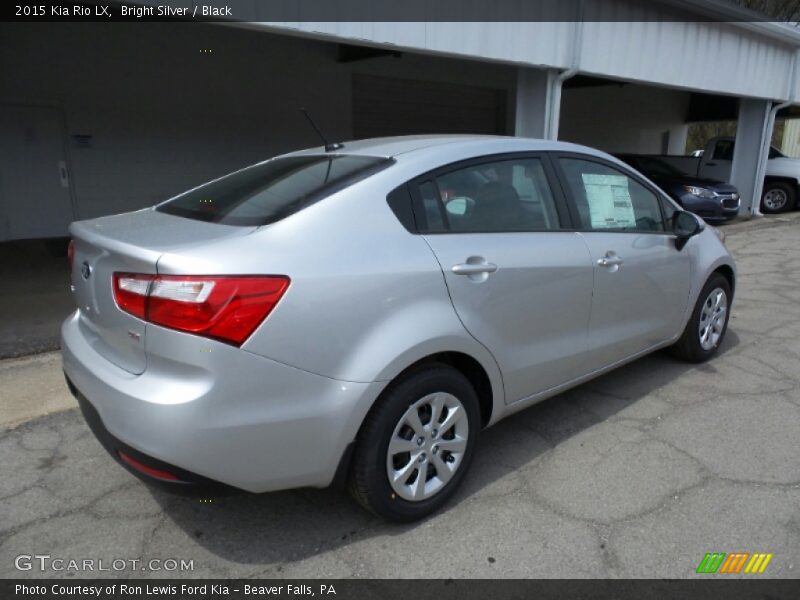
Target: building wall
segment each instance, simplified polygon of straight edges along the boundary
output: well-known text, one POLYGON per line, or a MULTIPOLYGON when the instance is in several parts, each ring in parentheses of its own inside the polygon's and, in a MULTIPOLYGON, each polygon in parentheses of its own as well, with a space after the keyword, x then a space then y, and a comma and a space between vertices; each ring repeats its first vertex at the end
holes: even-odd
MULTIPOLYGON (((281 22, 268 17, 275 14, 267 3, 250 3, 240 0, 236 4, 239 17, 256 22, 249 25, 315 37, 350 40, 378 45, 540 67, 564 69, 574 66, 574 35, 583 32, 578 66, 581 72, 606 77, 626 79, 707 92, 760 98, 785 99, 790 97, 790 72, 796 50, 800 45, 800 35, 792 26, 769 23, 723 22, 736 20, 689 11, 689 1, 679 10, 677 2, 622 0, 595 0, 585 3, 582 28, 574 22, 580 0, 562 0, 557 7, 561 19, 543 17, 542 21, 508 19, 502 22, 436 22, 436 8, 431 6, 432 20, 406 23, 348 22, 351 6, 364 0, 341 0, 330 5, 330 21, 314 22, 298 8, 287 9, 281 22)), ((461 0, 458 5, 465 19, 478 14, 474 21, 484 21, 479 15, 485 14, 486 0, 461 0)), ((494 0, 495 14, 511 14, 520 0, 494 0)))
POLYGON ((690 95, 686 92, 648 86, 625 84, 608 85, 566 88, 562 92, 562 100, 559 139, 591 146, 613 153, 638 153, 661 154, 665 150, 671 154, 683 154, 686 140, 685 121, 690 95), (663 147, 665 132, 669 132, 669 144, 667 148, 663 147))
POLYGON ((331 140, 346 140, 352 136, 351 78, 354 72, 506 89, 512 101, 516 72, 512 67, 406 54, 402 58, 384 57, 349 63, 338 63, 335 44, 230 27, 192 23, 72 24, 67 28, 57 24, 0 24, 0 104, 61 106, 66 124, 68 162, 81 219, 152 205, 190 187, 275 154, 320 144, 298 108, 306 107, 331 140), (78 147, 72 135, 91 135, 90 147, 78 147))

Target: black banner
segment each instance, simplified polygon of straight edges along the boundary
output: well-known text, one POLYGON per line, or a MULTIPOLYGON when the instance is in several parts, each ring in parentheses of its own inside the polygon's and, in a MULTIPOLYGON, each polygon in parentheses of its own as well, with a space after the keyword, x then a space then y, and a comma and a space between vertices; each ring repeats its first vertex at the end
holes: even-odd
POLYGON ((123 2, 110 0, 106 2, 16 0, 2 6, 2 21, 55 22, 92 21, 105 22, 204 21, 287 22, 561 22, 588 21, 598 22, 631 21, 642 22, 651 21, 695 22, 714 21, 767 21, 767 15, 744 9, 731 2, 668 0, 369 0, 166 0, 123 2))
POLYGON ((344 600, 378 599, 383 600, 562 600, 568 598, 592 600, 660 599, 677 600, 706 599, 710 600, 769 599, 795 599, 800 597, 800 580, 740 579, 725 579, 720 576, 711 576, 707 579, 677 580, 396 580, 322 580, 115 580, 111 579, 3 580, 0 584, 0 596, 3 600, 30 598, 41 600, 84 600, 92 598, 104 600, 138 600, 160 598, 175 600, 265 600, 272 598, 287 600, 329 599, 344 600))

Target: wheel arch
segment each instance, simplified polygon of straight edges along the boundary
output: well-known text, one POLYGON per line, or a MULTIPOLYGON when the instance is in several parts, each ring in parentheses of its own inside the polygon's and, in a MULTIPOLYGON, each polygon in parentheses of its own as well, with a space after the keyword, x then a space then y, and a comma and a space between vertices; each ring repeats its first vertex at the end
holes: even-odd
POLYGON ((736 278, 734 270, 731 266, 726 264, 722 264, 715 269, 711 274, 719 273, 727 280, 730 286, 731 290, 731 296, 733 296, 735 292, 735 288, 736 278))
POLYGON ((789 176, 772 175, 768 175, 764 177, 764 186, 770 183, 786 183, 792 185, 796 190, 800 183, 797 178, 789 176))
POLYGON ((500 377, 499 370, 494 364, 488 368, 475 356, 459 350, 445 350, 437 352, 433 352, 415 359, 404 367, 395 369, 396 373, 388 380, 373 404, 373 407, 395 382, 431 365, 438 364, 443 364, 454 368, 467 378, 477 394, 481 413, 481 427, 485 427, 493 422, 492 417, 497 417, 496 403, 503 403, 502 388, 502 381, 496 380, 500 377))

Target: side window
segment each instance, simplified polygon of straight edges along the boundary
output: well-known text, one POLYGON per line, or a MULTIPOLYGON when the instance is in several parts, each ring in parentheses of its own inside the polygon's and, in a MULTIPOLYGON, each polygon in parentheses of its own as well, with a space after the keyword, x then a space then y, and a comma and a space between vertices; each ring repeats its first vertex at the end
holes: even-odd
POLYGON ((594 161, 566 157, 558 159, 565 174, 568 187, 577 207, 582 229, 589 230, 612 230, 658 232, 665 230, 660 204, 657 195, 621 171, 594 161))
POLYGON ((428 231, 441 231, 445 229, 436 187, 432 182, 428 181, 420 185, 419 190, 422 204, 421 211, 424 216, 425 224, 424 229, 428 231))
POLYGON ((718 140, 713 153, 712 159, 729 161, 733 159, 734 142, 730 140, 718 140))
MULTIPOLYGON (((441 175, 434 181, 446 213, 448 229, 453 232, 499 232, 551 230, 560 228, 554 199, 541 162, 538 158, 521 158, 477 164, 441 175)), ((424 183, 420 188, 421 195, 424 199, 427 194, 424 183)))

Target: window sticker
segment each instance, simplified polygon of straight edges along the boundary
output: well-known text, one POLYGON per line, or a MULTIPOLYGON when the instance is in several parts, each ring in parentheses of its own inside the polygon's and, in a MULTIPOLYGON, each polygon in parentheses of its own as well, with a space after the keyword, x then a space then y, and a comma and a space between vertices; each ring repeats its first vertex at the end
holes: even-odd
POLYGON ((622 175, 611 175, 583 173, 582 177, 590 212, 591 228, 596 229, 611 229, 634 228, 636 223, 627 177, 622 175))

